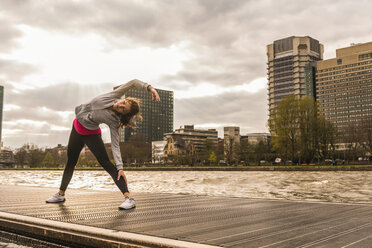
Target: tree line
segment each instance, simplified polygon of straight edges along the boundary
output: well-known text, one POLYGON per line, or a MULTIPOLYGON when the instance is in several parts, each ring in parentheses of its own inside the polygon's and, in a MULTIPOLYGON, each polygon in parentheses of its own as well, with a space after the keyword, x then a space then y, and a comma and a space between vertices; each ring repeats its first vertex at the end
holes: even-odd
POLYGON ((42 167, 46 168, 64 166, 67 160, 67 156, 66 152, 59 153, 57 150, 43 150, 39 148, 35 148, 31 149, 20 148, 14 155, 15 162, 17 166, 33 168, 37 168, 42 167))
MULTIPOLYGON (((44 149, 37 148, 27 149, 23 147, 18 149, 14 156, 16 165, 21 167, 38 168, 56 168, 60 167, 62 168, 66 165, 67 159, 67 149, 56 148, 50 149, 44 149)), ((120 148, 123 162, 127 164, 133 164, 131 163, 141 164, 145 162, 151 161, 151 145, 146 142, 144 136, 140 134, 131 136, 128 142, 124 143, 120 143, 120 148)), ((93 154, 89 151, 86 152, 80 154, 76 167, 101 167, 93 154)), ((113 164, 115 164, 113 159, 111 145, 105 144, 109 158, 113 164)))
POLYGON ((275 112, 271 113, 268 122, 269 127, 272 134, 272 149, 275 154, 285 160, 289 160, 295 163, 321 163, 326 160, 340 160, 350 162, 356 161, 360 158, 365 158, 371 156, 372 148, 372 120, 370 116, 366 117, 350 122, 343 129, 336 129, 334 125, 326 119, 320 110, 316 101, 311 97, 298 98, 293 95, 289 95, 279 102, 275 112))

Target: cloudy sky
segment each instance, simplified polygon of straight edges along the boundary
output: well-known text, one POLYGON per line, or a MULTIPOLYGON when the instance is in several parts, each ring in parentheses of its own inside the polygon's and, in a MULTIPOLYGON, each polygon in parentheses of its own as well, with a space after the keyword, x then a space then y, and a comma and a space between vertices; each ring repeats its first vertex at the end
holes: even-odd
MULTIPOLYGON (((241 134, 267 131, 267 113, 266 46, 275 40, 291 36, 311 36, 325 45, 324 59, 335 57, 335 49, 348 46, 352 43, 372 42, 371 22, 372 2, 367 0, 256 0, 130 0, 56 0, 52 1, 0 0, 0 84, 5 87, 2 139, 5 146, 16 148, 28 142, 44 147, 53 147, 59 144, 66 145, 74 116, 73 110, 75 106, 88 101, 97 95, 110 91, 112 87, 135 78, 148 82, 158 88, 175 91, 175 128, 187 124, 195 124, 196 128, 217 128, 219 136, 223 136, 222 126, 232 125, 241 126, 241 134)), ((109 130, 103 126, 103 139, 109 143, 109 130)))

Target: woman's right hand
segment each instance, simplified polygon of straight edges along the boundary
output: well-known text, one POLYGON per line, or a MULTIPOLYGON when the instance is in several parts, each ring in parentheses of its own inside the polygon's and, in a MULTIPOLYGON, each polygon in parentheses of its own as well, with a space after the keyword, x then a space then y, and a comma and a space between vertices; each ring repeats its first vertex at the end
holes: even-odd
POLYGON ((119 170, 118 172, 118 176, 117 180, 120 180, 120 177, 123 177, 125 181, 126 185, 127 184, 127 180, 123 170, 119 170))

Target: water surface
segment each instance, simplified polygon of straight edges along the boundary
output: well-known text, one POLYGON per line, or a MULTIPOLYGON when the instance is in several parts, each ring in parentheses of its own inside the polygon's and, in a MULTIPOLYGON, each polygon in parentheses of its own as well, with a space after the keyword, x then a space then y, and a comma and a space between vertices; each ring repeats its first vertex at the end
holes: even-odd
MULTIPOLYGON (((299 200, 322 201, 333 202, 372 203, 372 172, 366 171, 351 172, 347 171, 316 172, 256 171, 126 171, 130 192, 170 193, 181 194, 238 197, 299 200)), ((28 186, 51 187, 58 189, 63 171, 33 171, 29 170, 21 171, 0 171, 0 184, 7 185, 23 185, 28 186)), ((98 190, 118 190, 109 175, 104 171, 75 171, 68 188, 74 188, 98 190)))

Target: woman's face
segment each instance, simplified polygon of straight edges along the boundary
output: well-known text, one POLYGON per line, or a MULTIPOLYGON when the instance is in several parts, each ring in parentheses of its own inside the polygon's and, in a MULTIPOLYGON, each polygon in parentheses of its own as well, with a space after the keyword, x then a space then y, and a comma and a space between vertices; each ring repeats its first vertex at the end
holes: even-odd
POLYGON ((126 114, 130 112, 131 106, 130 102, 125 99, 123 99, 119 101, 114 104, 113 107, 114 110, 122 114, 126 114))

